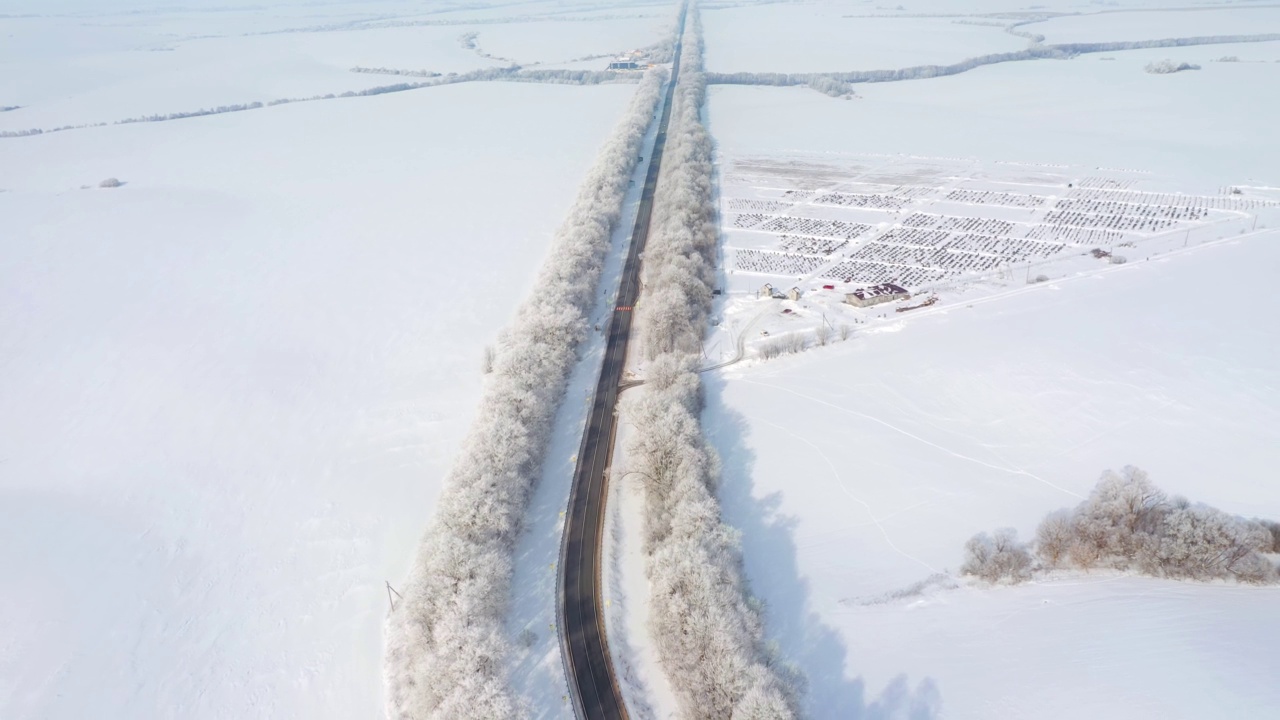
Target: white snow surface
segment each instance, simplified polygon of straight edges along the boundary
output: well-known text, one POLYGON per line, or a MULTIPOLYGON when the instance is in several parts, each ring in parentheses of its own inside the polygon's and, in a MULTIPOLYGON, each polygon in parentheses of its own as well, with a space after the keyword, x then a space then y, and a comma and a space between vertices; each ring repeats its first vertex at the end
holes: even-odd
POLYGON ((6 218, 0 318, 0 580, 0 716, 7 718, 291 718, 380 716, 384 580, 401 578, 480 393, 482 347, 509 318, 598 149, 634 92, 634 86, 578 87, 471 83, 407 93, 0 141, 0 216, 6 218), (106 176, 126 182, 120 189, 96 188, 106 176))
POLYGON ((1044 35, 1046 43, 1099 42, 1147 40, 1180 37, 1231 35, 1267 34, 1280 32, 1280 9, 1274 6, 1254 7, 1202 7, 1163 11, 1149 9, 1129 12, 1114 10, 1093 14, 1059 17, 1022 26, 1022 30, 1044 35))
MULTIPOLYGON (((937 287, 938 305, 898 315, 891 308, 849 312, 858 319, 851 338, 769 361, 751 360, 708 375, 705 422, 725 465, 721 492, 726 521, 741 529, 747 573, 766 610, 767 634, 810 680, 806 711, 814 718, 1270 718, 1280 706, 1274 613, 1280 589, 1166 581, 1104 572, 1057 574, 1023 586, 991 588, 956 577, 964 541, 977 532, 1012 526, 1027 539, 1046 512, 1077 504, 1105 469, 1137 464, 1163 489, 1246 516, 1280 517, 1280 494, 1266 480, 1280 460, 1280 356, 1271 321, 1280 306, 1269 287, 1280 263, 1274 208, 1248 218, 1194 230, 1187 251, 1164 246, 1146 262, 1146 251, 1120 266, 1068 260, 1044 284, 1024 285, 1022 276, 937 287)), ((744 160, 767 160, 793 184, 758 182, 756 198, 786 201, 757 212, 789 214, 785 188, 848 189, 813 168, 856 165, 888 195, 931 185, 939 194, 961 185, 1069 197, 1067 182, 1088 176, 1137 190, 1222 197, 1239 185, 1248 197, 1277 199, 1280 155, 1274 132, 1277 43, 1159 49, 997 65, 946 78, 856 86, 859 98, 837 101, 807 89, 713 86, 707 111, 722 173, 744 160), (1142 72, 1148 62, 1166 58, 1202 64, 1203 70, 1158 77, 1142 72), (1232 54, 1242 63, 1212 62, 1232 54)), ((816 326, 819 299, 753 300, 758 281, 730 279, 707 350, 713 360, 731 353, 731 334, 816 326)), ((1088 37, 1093 40, 1268 31, 1220 26, 1206 10, 1199 30, 1168 24, 1144 36, 1088 37)), ((813 24, 794 7, 778 14, 778 36, 813 24)), ((919 207, 901 213, 858 211, 879 232, 919 207)), ((1042 212, 986 207, 976 214, 1021 221, 1042 212)), ((712 59, 719 22, 735 11, 704 12, 712 59)), ((726 197, 746 197, 733 183, 721 176, 726 197)), ((1015 10, 1016 5, 991 2, 971 10, 1015 10)), ((924 211, 966 215, 960 204, 924 211)), ((946 12, 936 1, 907 11, 946 12)), ((1054 2, 1048 10, 1086 10, 1054 2)))
POLYGON ((940 705, 946 718, 1141 718, 1266 717, 1280 705, 1274 649, 1280 630, 1271 619, 1280 589, 1193 584, 1099 574, 1063 577, 1016 588, 942 590, 894 599, 885 596, 960 564, 962 543, 976 532, 1010 525, 1028 538, 1044 513, 1079 502, 1104 468, 1136 463, 1167 490, 1247 516, 1280 517, 1280 494, 1264 480, 1280 458, 1280 357, 1267 318, 1280 310, 1268 283, 1280 262, 1280 233, 1273 232, 1095 276, 1078 277, 968 308, 958 299, 949 311, 875 327, 835 346, 709 378, 708 427, 726 465, 722 490, 726 519, 742 530, 747 572, 766 605, 769 634, 809 676, 812 717, 878 717, 865 706, 872 699, 940 705), (1232 287, 1230 297, 1211 301, 1193 288, 1232 287))
POLYGON ((987 20, 984 25, 956 23, 954 18, 926 17, 848 17, 861 7, 851 3, 819 3, 800 10, 794 5, 780 4, 734 7, 705 13, 706 70, 713 72, 819 72, 888 69, 917 65, 954 63, 972 56, 1021 50, 1027 46, 1027 40, 1003 32, 1000 22, 987 20))
MULTIPOLYGON (((590 56, 610 56, 653 43, 671 23, 673 13, 666 8, 645 17, 631 12, 587 21, 569 21, 552 5, 540 8, 548 15, 535 22, 516 22, 534 9, 508 6, 500 15, 473 12, 406 15, 403 3, 366 4, 340 4, 309 15, 294 8, 178 8, 168 12, 143 12, 107 18, 54 15, 0 17, 0 37, 10 36, 0 47, 0 107, 20 106, 17 110, 0 113, 0 131, 19 131, 104 122, 247 103, 306 98, 424 79, 420 77, 350 72, 355 67, 449 74, 517 63, 528 65, 555 64, 590 56), (475 50, 464 47, 462 36, 475 32, 475 50), (469 24, 472 19, 504 20, 513 21, 469 24)), ((586 69, 603 69, 608 60, 596 59, 586 69)))
POLYGON ((1110 62, 1091 54, 1071 60, 1004 63, 945 78, 855 85, 859 98, 850 101, 834 100, 805 88, 770 88, 714 85, 709 88, 708 116, 723 154, 730 156, 789 153, 884 153, 947 157, 975 157, 990 161, 1078 165, 1136 169, 1179 177, 1188 192, 1223 183, 1253 181, 1277 185, 1275 168, 1280 166, 1280 144, 1274 142, 1273 118, 1280 112, 1280 95, 1264 91, 1280 85, 1280 63, 1217 63, 1210 60, 1228 55, 1262 59, 1280 58, 1280 42, 1127 51, 1106 54, 1110 62), (1162 76, 1142 72, 1148 62, 1170 57, 1204 65, 1202 70, 1162 76))

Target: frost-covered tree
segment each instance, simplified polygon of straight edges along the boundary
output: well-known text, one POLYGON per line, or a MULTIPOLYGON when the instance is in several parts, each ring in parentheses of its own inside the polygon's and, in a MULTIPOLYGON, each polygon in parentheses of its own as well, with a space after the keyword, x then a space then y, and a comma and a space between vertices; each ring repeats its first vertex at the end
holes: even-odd
POLYGON ((1124 565, 1136 559, 1138 551, 1159 528, 1164 511, 1168 508, 1166 495, 1153 485, 1144 471, 1130 466, 1119 474, 1109 471, 1104 474, 1087 500, 1076 509, 1074 519, 1077 536, 1096 547, 1101 556, 1110 557, 1124 565))
POLYGON ((542 468, 550 428, 575 358, 577 344, 585 334, 603 262, 656 104, 660 97, 665 70, 647 75, 627 112, 601 152, 560 229, 535 285, 539 291, 524 302, 496 345, 478 413, 445 483, 436 512, 422 540, 404 593, 387 620, 385 662, 388 716, 396 720, 519 718, 525 710, 508 689, 505 671, 511 644, 503 629, 510 593, 514 549, 533 488, 542 468))
POLYGON ((1208 579, 1232 577, 1245 582, 1262 583, 1275 581, 1276 568, 1259 554, 1270 549, 1271 535, 1262 525, 1231 516, 1212 507, 1187 505, 1174 508, 1163 517, 1161 531, 1143 549, 1140 560, 1142 568, 1151 574, 1177 578, 1208 579))
POLYGON ((1016 531, 1012 529, 1006 528, 998 530, 992 535, 981 533, 971 538, 965 545, 965 559, 961 569, 961 573, 978 577, 989 582, 1007 581, 1017 583, 1031 578, 1033 563, 1032 557, 1026 545, 1018 541, 1016 531))
POLYGON ((797 682, 791 673, 778 665, 766 647, 761 614, 746 585, 737 533, 721 521, 717 489, 720 467, 716 454, 704 439, 700 422, 702 391, 697 369, 701 344, 711 305, 717 235, 712 194, 712 146, 700 116, 705 90, 702 68, 701 31, 696 11, 691 10, 682 46, 682 68, 674 96, 666 149, 655 197, 653 222, 644 260, 644 292, 637 303, 640 339, 647 362, 644 390, 627 404, 626 412, 635 429, 627 446, 631 476, 641 478, 645 489, 644 546, 650 589, 650 628, 661 663, 686 718, 742 718, 780 720, 795 717, 797 682))
MULTIPOLYGON (((1152 483, 1144 471, 1127 466, 1121 473, 1105 472, 1087 499, 1071 510, 1061 510, 1047 515, 1036 531, 1035 552, 1046 567, 1072 567, 1086 570, 1100 566, 1162 577, 1199 580, 1226 579, 1252 583, 1280 583, 1276 562, 1265 556, 1280 549, 1280 523, 1263 520, 1249 520, 1179 497, 1170 498, 1152 483)), ((966 559, 981 568, 990 549, 980 535, 966 546, 966 559)))
POLYGON ((1056 567, 1068 561, 1075 536, 1072 516, 1069 510, 1059 510, 1046 517, 1038 527, 1036 537, 1036 547, 1037 553, 1043 562, 1050 567, 1056 567))

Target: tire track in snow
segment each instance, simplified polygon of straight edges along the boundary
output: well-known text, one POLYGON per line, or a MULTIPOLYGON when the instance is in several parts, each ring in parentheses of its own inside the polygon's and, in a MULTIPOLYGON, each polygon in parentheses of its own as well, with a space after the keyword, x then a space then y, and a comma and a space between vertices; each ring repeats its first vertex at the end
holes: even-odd
MULTIPOLYGON (((926 562, 907 553, 899 548, 894 542, 876 514, 872 505, 851 492, 844 483, 836 466, 821 448, 816 444, 800 435, 789 430, 782 426, 759 417, 750 418, 768 425, 810 446, 827 464, 831 470, 841 491, 853 501, 863 506, 872 522, 880 531, 886 543, 896 552, 905 558, 919 564, 934 573, 941 572, 926 562)), ((912 507, 917 507, 926 503, 921 503, 912 507)), ((885 517, 893 517, 894 513, 885 517)))
POLYGON ((954 457, 1008 474, 1025 476, 1077 499, 1084 499, 1084 496, 1056 484, 1049 480, 1023 469, 996 465, 951 449, 905 430, 879 418, 843 407, 780 385, 742 378, 743 382, 776 389, 834 409, 840 412, 867 420, 883 426, 895 432, 954 457))

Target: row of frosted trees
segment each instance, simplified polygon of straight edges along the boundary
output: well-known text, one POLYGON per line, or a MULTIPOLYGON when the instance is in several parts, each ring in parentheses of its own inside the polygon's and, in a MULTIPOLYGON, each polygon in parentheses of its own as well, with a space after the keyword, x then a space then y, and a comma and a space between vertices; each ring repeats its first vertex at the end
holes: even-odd
POLYGON ((886 82, 934 78, 959 74, 984 66, 1008 62, 1048 59, 1067 59, 1082 54, 1158 48, 1181 47, 1201 45, 1280 41, 1280 34, 1206 36, 1136 41, 1122 41, 1098 43, 1073 43, 1046 45, 1034 44, 1025 50, 972 57, 950 65, 926 65, 887 70, 811 73, 755 73, 751 72, 707 73, 707 82, 711 84, 765 85, 780 86, 808 86, 831 96, 846 96, 852 93, 852 84, 886 82))
POLYGON ((458 720, 519 717, 526 711, 508 688, 505 659, 510 649, 503 627, 510 600, 514 549, 534 486, 541 472, 551 427, 588 322, 603 264, 650 121, 660 98, 666 71, 647 73, 624 118, 599 155, 568 216, 554 237, 552 248, 535 285, 537 291, 525 300, 499 340, 477 417, 446 480, 435 515, 422 540, 403 597, 391 613, 386 630, 386 672, 388 715, 393 718, 458 720))
POLYGON ((706 87, 702 71, 701 28, 692 11, 683 44, 682 64, 654 206, 654 222, 645 254, 645 292, 637 305, 641 341, 647 364, 643 392, 625 410, 635 430, 628 445, 628 469, 643 481, 645 493, 644 551, 650 588, 649 627, 661 663, 685 718, 787 719, 796 716, 796 680, 773 660, 765 645, 761 617, 746 585, 736 531, 722 523, 716 489, 719 471, 718 458, 705 440, 700 422, 703 392, 697 371, 700 348, 711 307, 716 240, 712 190, 712 142, 699 117, 706 87))

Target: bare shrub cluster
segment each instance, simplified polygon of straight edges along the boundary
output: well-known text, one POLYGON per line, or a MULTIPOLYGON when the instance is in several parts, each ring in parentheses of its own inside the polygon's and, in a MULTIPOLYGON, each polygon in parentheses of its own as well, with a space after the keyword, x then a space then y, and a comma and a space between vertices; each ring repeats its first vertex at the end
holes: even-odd
POLYGON ((683 718, 795 718, 797 681, 766 650, 760 612, 747 587, 736 532, 721 521, 717 491, 719 460, 704 438, 700 422, 702 399, 697 356, 710 308, 716 238, 712 192, 711 141, 699 118, 705 90, 702 68, 701 30, 695 10, 691 10, 682 48, 683 65, 676 88, 666 150, 655 198, 654 223, 645 257, 645 294, 638 303, 641 337, 648 362, 644 391, 627 409, 636 429, 627 449, 633 472, 644 479, 646 502, 644 529, 646 573, 650 581, 650 627, 663 668, 677 697, 683 718))
POLYGON ((1009 569, 1009 554, 1028 555, 1033 547, 1041 568, 1112 568, 1172 579, 1205 580, 1219 579, 1258 584, 1280 582, 1280 568, 1265 555, 1280 553, 1280 523, 1264 520, 1250 520, 1179 497, 1169 497, 1151 482, 1145 471, 1127 466, 1121 473, 1106 471, 1088 498, 1075 508, 1052 512, 1039 525, 1034 543, 1022 546, 1011 533, 997 534, 998 548, 983 534, 966 544, 966 561, 962 571, 988 580, 1023 580, 1030 577, 1030 565, 1009 569))
POLYGON ((1190 70, 1200 70, 1201 66, 1195 64, 1184 62, 1179 63, 1169 59, 1166 59, 1161 61, 1148 63, 1145 67, 1145 72, 1152 74, 1170 74, 1190 70))
POLYGON ((389 718, 519 718, 524 711, 507 687, 504 660, 511 645, 502 628, 510 596, 514 548, 532 490, 542 465, 549 431, 575 357, 576 346, 585 333, 603 262, 651 118, 660 96, 665 71, 655 71, 644 80, 627 113, 599 155, 564 223, 560 227, 536 285, 538 291, 523 302, 514 321, 499 339, 477 418, 445 483, 436 514, 423 537, 403 597, 391 613, 387 622, 385 667, 389 718))
MULTIPOLYGON (((798 332, 773 338, 759 345, 756 352, 761 359, 766 360, 774 359, 786 354, 797 354, 804 351, 808 347, 805 336, 798 332)), ((814 331, 815 342, 825 345, 830 336, 829 332, 825 334, 822 328, 814 331)))

